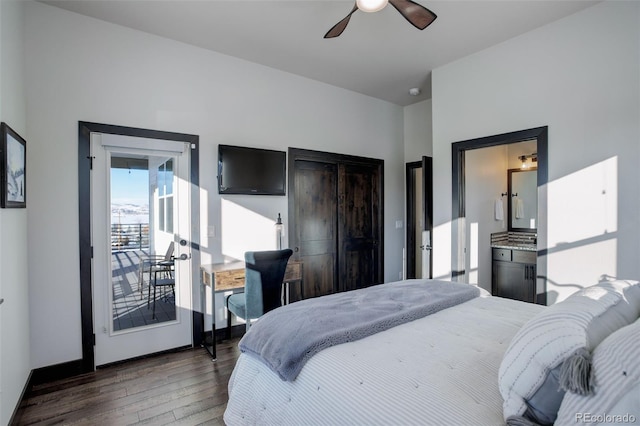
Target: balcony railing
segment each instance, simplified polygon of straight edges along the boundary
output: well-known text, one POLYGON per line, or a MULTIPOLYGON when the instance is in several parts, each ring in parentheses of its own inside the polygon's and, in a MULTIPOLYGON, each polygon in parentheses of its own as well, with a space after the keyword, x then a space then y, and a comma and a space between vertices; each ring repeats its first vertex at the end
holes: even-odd
POLYGON ((149 248, 149 224, 136 223, 134 224, 111 224, 111 243, 112 251, 118 251, 149 248))

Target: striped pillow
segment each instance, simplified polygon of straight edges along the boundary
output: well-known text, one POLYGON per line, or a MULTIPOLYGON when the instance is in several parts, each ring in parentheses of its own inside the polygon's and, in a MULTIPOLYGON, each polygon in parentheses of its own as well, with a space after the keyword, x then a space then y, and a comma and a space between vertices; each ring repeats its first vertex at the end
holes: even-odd
POLYGON ((635 322, 617 331, 605 339, 593 352, 592 371, 595 382, 592 395, 579 395, 572 393, 567 393, 563 400, 559 410, 556 424, 565 425, 604 423, 631 423, 640 422, 640 319, 635 322))
MULTIPOLYGON (((578 291, 563 301, 549 307, 526 323, 513 338, 503 358, 499 372, 499 386, 503 401, 504 417, 508 422, 517 423, 517 417, 521 416, 541 424, 550 424, 554 422, 565 392, 560 389, 560 371, 566 361, 576 354, 587 354, 608 336, 617 330, 635 321, 640 315, 640 286, 638 282, 617 280, 598 284, 578 291)), ((589 374, 589 365, 583 369, 583 374, 589 374)), ((586 383, 590 377, 584 377, 586 383)))

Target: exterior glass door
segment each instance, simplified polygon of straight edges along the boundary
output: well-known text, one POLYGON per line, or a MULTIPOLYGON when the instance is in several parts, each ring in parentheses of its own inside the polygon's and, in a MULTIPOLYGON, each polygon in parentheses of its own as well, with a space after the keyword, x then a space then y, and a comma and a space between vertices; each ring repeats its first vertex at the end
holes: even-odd
POLYGON ((96 337, 95 355, 96 365, 100 365, 191 344, 191 263, 189 249, 190 234, 189 169, 189 151, 183 143, 175 142, 174 151, 157 151, 147 142, 143 150, 133 141, 112 141, 113 135, 92 135, 92 153, 94 160, 92 175, 92 217, 94 257, 93 264, 94 326, 96 337))

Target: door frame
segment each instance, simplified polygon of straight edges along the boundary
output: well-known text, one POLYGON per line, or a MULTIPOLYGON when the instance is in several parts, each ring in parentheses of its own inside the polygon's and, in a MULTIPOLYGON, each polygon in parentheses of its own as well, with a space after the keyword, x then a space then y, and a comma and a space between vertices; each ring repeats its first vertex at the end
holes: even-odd
MULTIPOLYGON (((91 133, 100 133, 154 139, 187 142, 191 144, 190 170, 191 188, 191 240, 190 244, 192 251, 192 287, 196 288, 199 284, 198 267, 200 260, 200 247, 199 243, 200 227, 199 215, 200 205, 199 170, 199 135, 193 135, 89 122, 79 121, 78 150, 79 237, 80 275, 81 325, 82 357, 80 368, 81 373, 95 371, 95 357, 94 353, 95 337, 93 322, 92 272, 91 267, 93 252, 91 237, 91 172, 93 160, 91 156, 91 133)), ((204 317, 202 313, 196 311, 197 301, 193 300, 192 321, 192 344, 197 345, 201 343, 204 329, 204 317)), ((198 292, 192 289, 192 298, 198 292)))
MULTIPOLYGON (((460 276, 465 276, 464 244, 462 243, 464 234, 464 226, 463 222, 466 215, 465 196, 465 151, 470 150, 510 144, 535 139, 537 143, 537 156, 538 218, 538 241, 546 242, 546 211, 539 208, 547 205, 548 161, 548 126, 534 128, 452 143, 452 213, 451 240, 452 244, 451 259, 451 279, 456 282, 460 276)), ((546 279, 536 279, 536 304, 547 305, 546 279)), ((540 256, 546 255, 546 250, 537 250, 538 266, 538 276, 546 274, 546 264, 540 262, 540 256)))
MULTIPOLYGON (((416 202, 413 195, 415 191, 414 180, 412 174, 413 170, 421 168, 423 172, 422 181, 423 195, 423 221, 425 230, 429 231, 431 238, 431 245, 433 246, 433 158, 428 156, 423 156, 421 161, 418 161, 406 163, 406 205, 407 213, 406 226, 405 279, 413 278, 417 278, 415 272, 416 268, 416 252, 415 248, 416 238, 416 233, 415 224, 417 218, 415 214, 416 207, 416 202)), ((430 261, 429 278, 433 277, 433 255, 430 255, 430 261)))

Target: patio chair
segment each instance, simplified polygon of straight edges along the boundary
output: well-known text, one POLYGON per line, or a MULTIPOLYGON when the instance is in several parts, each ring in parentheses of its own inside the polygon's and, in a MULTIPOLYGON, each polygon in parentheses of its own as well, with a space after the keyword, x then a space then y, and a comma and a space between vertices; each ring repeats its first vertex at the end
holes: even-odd
MULTIPOLYGON (((174 265, 174 259, 173 255, 174 251, 174 243, 171 242, 164 256, 162 255, 151 255, 141 258, 139 265, 139 270, 138 285, 141 299, 143 298, 144 284, 144 276, 145 272, 149 274, 149 281, 151 281, 155 270, 165 270, 169 269, 172 270, 174 265)), ((149 305, 150 290, 150 286, 148 286, 148 303, 149 305)))
MULTIPOLYGON (((174 263, 172 259, 170 263, 165 261, 159 262, 159 266, 154 267, 152 274, 154 275, 152 280, 150 275, 148 294, 150 299, 151 295, 151 287, 153 287, 153 304, 152 319, 156 320, 156 304, 158 300, 156 291, 159 287, 162 291, 161 299, 168 303, 169 299, 167 292, 168 287, 170 289, 173 296, 173 300, 175 304, 175 288, 174 263)), ((149 307, 149 298, 147 307, 149 307)))

